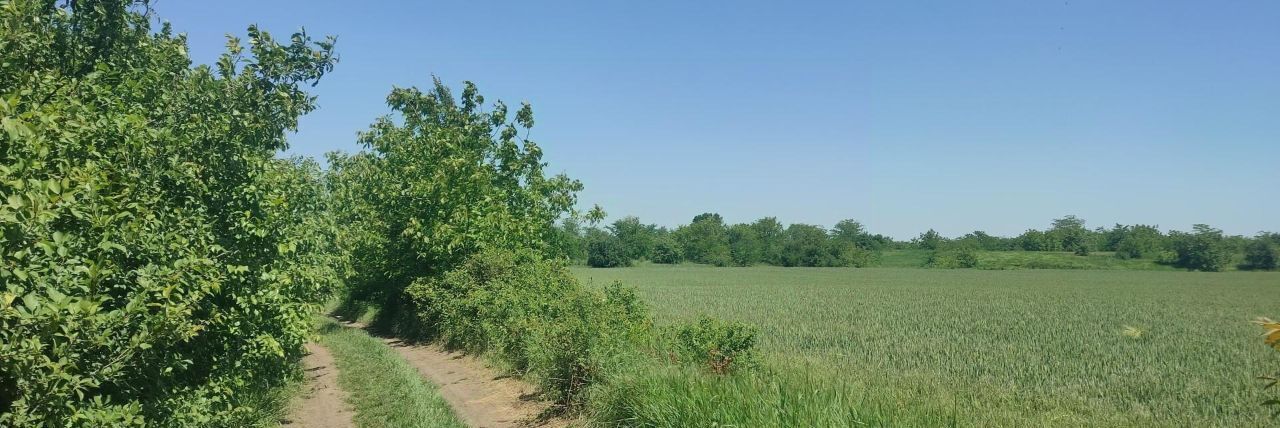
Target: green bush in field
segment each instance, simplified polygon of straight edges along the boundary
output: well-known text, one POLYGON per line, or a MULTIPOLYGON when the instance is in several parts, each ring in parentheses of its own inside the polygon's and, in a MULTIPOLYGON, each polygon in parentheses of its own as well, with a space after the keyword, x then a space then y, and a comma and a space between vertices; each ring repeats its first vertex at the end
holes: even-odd
POLYGON ((236 426, 270 424, 270 392, 294 374, 313 311, 336 282, 333 225, 316 163, 275 159, 298 118, 316 107, 301 85, 315 82, 333 67, 332 41, 315 42, 300 32, 282 44, 255 27, 248 27, 248 50, 235 38, 215 66, 190 67, 185 38, 167 27, 151 29, 144 2, 109 0, 64 2, 16 0, 0 2, 0 426, 236 426))
POLYGON ((978 266, 977 254, 975 250, 968 248, 955 248, 935 251, 931 253, 926 263, 928 267, 949 269, 968 268, 974 268, 978 266))
POLYGON ((615 284, 601 292, 582 287, 561 264, 543 259, 531 251, 512 252, 487 250, 476 254, 461 266, 439 278, 421 278, 407 288, 416 321, 430 327, 426 338, 437 337, 449 346, 495 356, 540 385, 548 396, 561 404, 580 405, 582 391, 601 377, 602 362, 618 352, 637 348, 651 328, 647 309, 634 293, 615 284))
POLYGON ((752 367, 755 363, 754 349, 756 342, 757 329, 742 323, 724 321, 704 316, 697 323, 680 327, 674 335, 683 360, 697 364, 717 374, 726 374, 744 368, 752 367))

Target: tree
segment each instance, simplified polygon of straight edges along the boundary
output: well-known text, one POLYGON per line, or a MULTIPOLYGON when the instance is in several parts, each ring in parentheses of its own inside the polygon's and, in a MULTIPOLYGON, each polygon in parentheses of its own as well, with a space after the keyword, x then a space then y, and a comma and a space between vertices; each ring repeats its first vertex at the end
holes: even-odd
POLYGON ((932 229, 929 230, 921 234, 920 236, 913 240, 913 242, 918 248, 930 250, 937 250, 944 240, 939 233, 932 229))
POLYGON ((767 263, 775 265, 782 265, 782 251, 784 243, 784 226, 774 217, 764 217, 751 224, 751 227, 755 232, 760 242, 761 250, 761 260, 767 263))
POLYGON ((1034 229, 1030 229, 1016 238, 1018 248, 1027 251, 1052 251, 1053 245, 1044 232, 1034 229))
POLYGON ((1126 259, 1149 258, 1154 256, 1164 249, 1164 236, 1155 226, 1141 225, 1125 226, 1118 226, 1106 235, 1108 243, 1113 239, 1119 239, 1115 243, 1113 249, 1117 258, 1126 259), (1121 230, 1117 237, 1117 229, 1121 230))
POLYGON ((1085 221, 1073 215, 1069 215, 1062 218, 1053 220, 1051 229, 1047 233, 1056 248, 1067 251, 1071 251, 1078 255, 1084 256, 1089 254, 1091 247, 1091 234, 1085 226, 1085 221))
POLYGON ((243 426, 262 422, 271 410, 255 408, 253 399, 288 381, 311 331, 311 318, 337 286, 347 264, 335 244, 337 228, 322 172, 317 162, 279 157, 300 117, 316 109, 315 98, 307 91, 336 65, 332 39, 316 40, 301 31, 281 41, 251 25, 245 41, 229 36, 226 51, 213 66, 192 66, 186 39, 167 25, 155 28, 146 2, 120 0, 0 1, 0 426, 243 426))
POLYGON ((694 262, 724 266, 731 262, 731 257, 726 228, 721 215, 713 213, 706 213, 696 216, 690 224, 677 229, 674 235, 681 247, 681 251, 686 260, 694 262))
POLYGON ((1231 255, 1226 246, 1222 231, 1203 224, 1195 224, 1191 233, 1176 231, 1170 233, 1170 239, 1175 256, 1172 264, 1190 270, 1211 271, 1215 272, 1223 270, 1230 261, 1231 255))
POLYGON ((636 216, 628 216, 615 222, 607 228, 618 240, 623 249, 623 253, 628 260, 646 259, 650 258, 657 231, 657 225, 644 225, 636 216))
POLYGON ((820 226, 803 224, 791 224, 786 230, 786 238, 782 255, 782 266, 822 267, 841 266, 847 265, 841 253, 842 248, 830 238, 826 230, 820 226))
POLYGON ((653 250, 651 259, 654 263, 665 264, 675 264, 681 262, 683 259, 678 243, 670 235, 663 235, 656 239, 653 250))
POLYGON ((734 265, 741 266, 750 266, 761 262, 763 255, 763 247, 755 229, 747 224, 735 224, 727 230, 731 258, 734 265))
POLYGON ((990 235, 983 231, 974 231, 956 240, 958 244, 965 247, 989 251, 1006 251, 1014 249, 1015 244, 1012 239, 999 237, 990 235))
POLYGON ((1245 248, 1244 262, 1240 267, 1241 269, 1252 270, 1275 270, 1280 264, 1280 251, 1271 236, 1277 234, 1271 234, 1263 233, 1248 243, 1245 248))
POLYGON ((587 241, 587 266, 598 268, 609 268, 630 266, 633 260, 628 256, 626 247, 620 238, 598 229, 592 229, 588 232, 587 241))
POLYGON ((862 224, 852 219, 847 219, 839 222, 834 226, 831 232, 833 239, 842 242, 851 244, 860 249, 872 252, 880 251, 886 247, 892 240, 882 235, 874 235, 868 232, 862 224))
POLYGON ((576 217, 571 216, 563 219, 550 238, 549 243, 552 255, 573 262, 585 262, 587 255, 587 247, 583 229, 580 220, 576 217))

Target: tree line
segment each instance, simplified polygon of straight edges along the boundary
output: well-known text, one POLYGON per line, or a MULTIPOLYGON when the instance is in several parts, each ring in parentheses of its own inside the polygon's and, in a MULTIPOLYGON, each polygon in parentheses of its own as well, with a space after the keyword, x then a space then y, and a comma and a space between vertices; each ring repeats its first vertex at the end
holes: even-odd
POLYGON ((1225 235, 1221 230, 1202 224, 1193 225, 1192 230, 1163 232, 1154 225, 1115 225, 1110 228, 1087 228, 1084 219, 1070 215, 1054 219, 1045 230, 1031 229, 1015 237, 995 236, 979 230, 949 239, 931 229, 910 240, 902 241, 868 231, 862 223, 852 219, 842 220, 830 228, 808 224, 783 225, 774 217, 765 217, 750 223, 727 224, 718 213, 700 213, 687 224, 672 229, 646 223, 631 215, 599 228, 602 211, 595 211, 595 216, 571 217, 560 223, 553 241, 559 256, 594 267, 621 267, 642 260, 663 264, 687 262, 724 266, 748 266, 760 264, 790 267, 864 267, 874 265, 885 250, 930 250, 929 264, 953 267, 975 267, 977 251, 1012 251, 1067 252, 1082 256, 1104 251, 1119 259, 1145 259, 1191 270, 1220 271, 1233 266, 1246 270, 1275 270, 1280 259, 1280 233, 1263 232, 1253 237, 1225 235))

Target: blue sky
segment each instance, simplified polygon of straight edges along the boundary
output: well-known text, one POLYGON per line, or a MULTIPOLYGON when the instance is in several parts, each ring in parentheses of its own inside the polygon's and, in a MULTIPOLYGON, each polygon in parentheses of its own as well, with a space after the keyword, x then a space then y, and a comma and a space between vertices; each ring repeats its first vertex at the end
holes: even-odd
POLYGON ((613 1, 457 2, 243 1, 191 2, 160 0, 153 9, 189 37, 194 60, 209 64, 223 50, 225 33, 241 35, 254 22, 282 37, 303 26, 312 34, 337 34, 341 63, 314 91, 322 108, 303 120, 290 152, 316 156, 332 150, 356 151, 355 134, 388 110, 383 101, 391 86, 429 85, 433 74, 454 86, 474 80, 488 99, 533 103, 537 123, 532 136, 544 148, 552 169, 584 181, 583 206, 599 203, 615 218, 629 214, 663 226, 685 223, 699 212, 716 211, 733 223, 774 215, 785 223, 833 224, 842 218, 857 218, 873 231, 905 239, 931 227, 950 237, 977 229, 1010 236, 1070 213, 1095 226, 1137 222, 1184 230, 1204 222, 1238 235, 1280 227, 1280 1, 1231 1, 745 2, 613 1))

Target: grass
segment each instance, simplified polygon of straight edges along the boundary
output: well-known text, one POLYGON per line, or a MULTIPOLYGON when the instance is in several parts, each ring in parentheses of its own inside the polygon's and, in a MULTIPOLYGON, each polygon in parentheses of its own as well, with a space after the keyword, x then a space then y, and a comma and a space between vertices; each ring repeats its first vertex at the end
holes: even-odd
POLYGON ((332 352, 339 372, 338 383, 349 395, 349 399, 355 411, 354 422, 361 427, 463 428, 463 424, 458 421, 449 406, 439 394, 436 387, 423 379, 418 372, 379 339, 370 336, 362 330, 344 327, 331 320, 322 319, 319 326, 320 342, 332 352))
MULTIPOLYGON (((789 406, 850 407, 861 413, 854 419, 912 426, 1261 426, 1270 424, 1269 411, 1259 405, 1266 397, 1256 376, 1274 371, 1280 357, 1262 344, 1252 318, 1280 313, 1275 296, 1280 276, 1273 273, 1202 273, 1143 271, 1049 270, 980 271, 975 270, 798 268, 717 268, 657 265, 623 269, 573 269, 582 280, 598 286, 616 280, 638 287, 662 324, 693 320, 703 313, 751 323, 761 328, 761 350, 767 367, 778 374, 775 378, 704 380, 732 384, 718 386, 723 397, 747 390, 726 406, 739 412, 760 412, 789 406), (789 390, 812 391, 813 400, 796 400, 792 393, 771 397, 765 382, 785 383, 789 390)), ((683 388, 683 403, 714 400, 714 395, 696 393, 697 383, 650 374, 631 387, 636 402, 653 402, 655 415, 675 418, 681 404, 662 401, 661 390, 683 388)), ((806 421, 824 414, 834 418, 839 410, 826 407, 797 416, 806 421)), ((739 414, 722 420, 771 420, 739 414)), ((701 412, 715 411, 718 407, 703 403, 701 412)))

